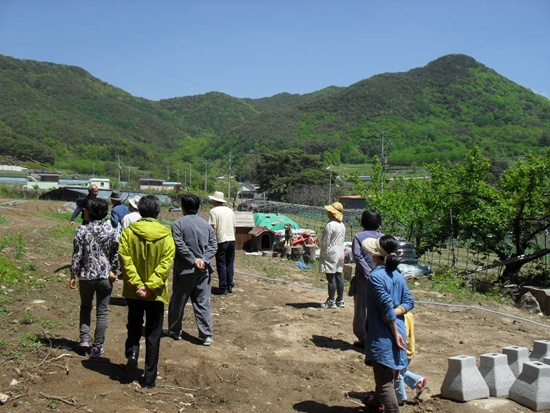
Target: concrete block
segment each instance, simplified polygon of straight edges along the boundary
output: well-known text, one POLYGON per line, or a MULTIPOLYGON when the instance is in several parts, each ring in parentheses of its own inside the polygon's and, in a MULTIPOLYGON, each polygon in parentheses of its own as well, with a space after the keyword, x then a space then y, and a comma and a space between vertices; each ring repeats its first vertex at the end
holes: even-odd
POLYGON ((508 364, 515 376, 517 378, 521 372, 524 363, 529 361, 529 352, 528 348, 524 347, 515 346, 503 347, 503 353, 507 355, 508 359, 508 364))
POLYGON ((530 286, 524 286, 521 290, 521 294, 529 292, 533 295, 538 302, 540 306, 542 312, 546 315, 550 315, 550 288, 542 288, 530 286))
POLYGON ((510 389, 508 397, 518 403, 535 411, 540 411, 550 409, 550 375, 550 365, 535 361, 524 363, 522 371, 510 389))
POLYGON ((534 342, 533 349, 530 355, 530 361, 538 361, 542 362, 544 357, 550 357, 550 340, 535 340, 534 342))
POLYGON ((441 396, 453 400, 464 402, 477 399, 486 398, 490 396, 489 388, 477 367, 476 360, 474 356, 461 355, 448 358, 448 369, 441 388, 441 396))
POLYGON ((488 353, 480 355, 480 363, 479 370, 489 388, 490 395, 494 397, 507 397, 510 388, 516 379, 516 378, 509 366, 507 357, 505 354, 495 353, 488 353))
POLYGON ((550 357, 544 357, 543 359, 543 363, 549 365, 550 365, 550 357))

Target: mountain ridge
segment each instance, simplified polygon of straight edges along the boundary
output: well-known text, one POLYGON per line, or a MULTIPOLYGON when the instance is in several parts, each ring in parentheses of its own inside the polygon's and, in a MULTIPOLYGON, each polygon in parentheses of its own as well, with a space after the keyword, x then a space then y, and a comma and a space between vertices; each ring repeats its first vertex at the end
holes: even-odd
POLYGON ((510 159, 548 146, 550 139, 550 101, 511 81, 469 56, 451 53, 421 67, 398 73, 384 73, 360 80, 347 87, 330 86, 304 95, 283 92, 266 98, 236 98, 220 92, 210 92, 200 95, 176 97, 154 101, 134 96, 93 76, 80 67, 0 56, 0 155, 36 160, 44 163, 84 167, 91 162, 113 162, 119 157, 141 169, 159 170, 180 163, 206 159, 220 169, 229 152, 240 155, 235 167, 250 168, 251 160, 261 152, 294 149, 321 156, 328 163, 363 163, 379 152, 381 132, 388 135, 390 160, 396 164, 413 165, 432 160, 457 161, 474 145, 480 145, 489 157, 510 159))

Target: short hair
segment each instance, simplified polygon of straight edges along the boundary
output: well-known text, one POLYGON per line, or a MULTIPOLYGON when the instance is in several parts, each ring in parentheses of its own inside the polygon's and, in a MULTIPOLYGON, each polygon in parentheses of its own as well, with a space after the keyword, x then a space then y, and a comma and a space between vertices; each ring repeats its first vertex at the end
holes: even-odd
POLYGON ((152 195, 148 195, 141 197, 138 203, 138 210, 142 218, 157 218, 161 210, 161 205, 160 201, 156 196, 152 195))
POLYGON ((86 205, 86 209, 88 212, 90 220, 102 220, 107 216, 108 212, 108 204, 106 200, 99 198, 88 198, 86 205))
POLYGON ((88 195, 91 196, 97 196, 99 192, 99 187, 95 184, 91 184, 88 188, 88 195))
POLYGON ((374 210, 366 210, 362 212, 361 221, 361 225, 364 230, 378 230, 381 226, 382 220, 380 215, 378 211, 374 210))
POLYGON ((187 214, 197 214, 200 207, 201 202, 199 197, 197 195, 193 194, 184 194, 181 198, 181 204, 182 210, 185 210, 187 214))

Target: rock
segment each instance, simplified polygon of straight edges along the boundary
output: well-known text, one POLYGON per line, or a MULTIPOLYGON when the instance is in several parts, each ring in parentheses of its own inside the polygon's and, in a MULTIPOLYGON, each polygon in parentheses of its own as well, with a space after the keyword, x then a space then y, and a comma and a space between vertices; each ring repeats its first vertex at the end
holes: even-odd
POLYGON ((526 293, 522 295, 518 303, 518 307, 522 309, 525 309, 535 313, 540 313, 541 309, 539 303, 534 296, 530 292, 526 292, 526 293))
POLYGON ((9 397, 7 394, 1 393, 0 394, 0 405, 3 405, 8 401, 9 397))

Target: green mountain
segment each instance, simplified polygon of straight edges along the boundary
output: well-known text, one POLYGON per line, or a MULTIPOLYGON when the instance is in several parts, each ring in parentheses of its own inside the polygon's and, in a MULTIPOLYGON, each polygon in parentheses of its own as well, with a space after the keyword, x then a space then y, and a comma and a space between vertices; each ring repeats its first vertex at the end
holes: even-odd
POLYGON ((466 55, 448 55, 408 72, 379 74, 346 87, 330 87, 305 95, 283 93, 260 99, 240 99, 218 92, 154 101, 135 97, 94 77, 79 67, 18 59, 0 55, 0 155, 77 170, 99 161, 115 164, 119 158, 127 165, 157 172, 187 162, 194 164, 206 161, 222 170, 230 152, 233 156, 235 169, 250 170, 254 159, 262 152, 296 148, 311 154, 321 154, 328 163, 364 163, 381 150, 380 133, 385 132, 386 150, 390 164, 410 165, 438 159, 457 161, 476 144, 494 159, 510 159, 547 146, 550 141, 550 100, 514 83, 466 55))

